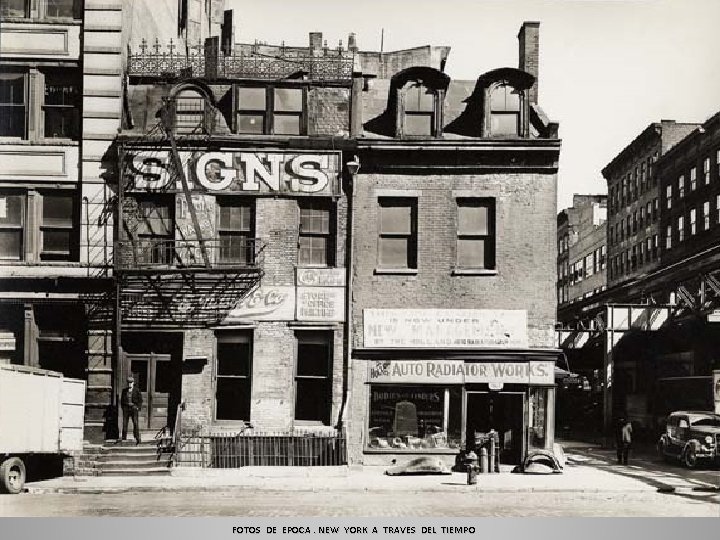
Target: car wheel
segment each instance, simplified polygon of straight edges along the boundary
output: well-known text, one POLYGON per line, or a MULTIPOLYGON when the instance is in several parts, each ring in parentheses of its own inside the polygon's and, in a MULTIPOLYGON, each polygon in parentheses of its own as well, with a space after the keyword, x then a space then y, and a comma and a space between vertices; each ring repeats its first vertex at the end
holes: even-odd
POLYGON ((698 459, 696 451, 694 446, 689 446, 686 450, 684 454, 684 458, 683 460, 686 467, 692 469, 696 467, 698 463, 698 459))
POLYGON ((0 492, 12 494, 17 494, 21 492, 25 483, 26 471, 24 463, 18 457, 13 457, 5 460, 0 466, 0 492))

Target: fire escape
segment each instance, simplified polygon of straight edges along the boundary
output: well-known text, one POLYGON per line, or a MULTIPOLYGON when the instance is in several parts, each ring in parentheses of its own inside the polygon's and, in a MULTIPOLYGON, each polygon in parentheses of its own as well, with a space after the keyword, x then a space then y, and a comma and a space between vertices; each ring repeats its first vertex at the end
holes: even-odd
MULTIPOLYGON (((118 204, 118 238, 115 249, 114 265, 117 288, 117 311, 116 330, 119 334, 124 326, 197 327, 217 325, 260 281, 263 275, 261 262, 262 246, 256 238, 208 237, 213 228, 201 223, 180 152, 184 150, 182 137, 176 137, 170 117, 170 102, 165 102, 159 124, 144 136, 121 144, 118 204), (189 217, 192 227, 181 228, 170 218, 166 235, 141 235, 132 230, 141 213, 136 199, 149 192, 155 194, 172 194, 169 200, 189 217), (137 171, 133 171, 133 157, 139 154, 148 162, 163 163, 167 180, 160 189, 145 190, 136 185, 137 171)), ((193 137, 193 152, 198 150, 198 138, 193 137)))

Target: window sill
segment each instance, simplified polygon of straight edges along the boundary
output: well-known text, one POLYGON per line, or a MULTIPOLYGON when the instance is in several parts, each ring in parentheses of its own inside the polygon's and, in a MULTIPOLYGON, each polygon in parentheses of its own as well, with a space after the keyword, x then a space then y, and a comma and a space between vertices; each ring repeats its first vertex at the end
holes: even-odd
POLYGON ((499 273, 497 269, 484 269, 462 268, 457 268, 457 267, 452 270, 452 275, 457 276, 495 276, 499 273))
POLYGON ((375 268, 374 274, 379 275, 417 275, 418 271, 417 269, 403 268, 375 268))
POLYGON ((80 142, 67 138, 65 138, 32 139, 34 140, 19 138, 21 137, 0 136, 0 145, 40 146, 67 146, 78 147, 80 142))
POLYGON ((82 25, 82 19, 77 19, 73 17, 33 17, 11 16, 1 16, 0 20, 5 23, 23 23, 65 25, 69 25, 78 26, 82 25))

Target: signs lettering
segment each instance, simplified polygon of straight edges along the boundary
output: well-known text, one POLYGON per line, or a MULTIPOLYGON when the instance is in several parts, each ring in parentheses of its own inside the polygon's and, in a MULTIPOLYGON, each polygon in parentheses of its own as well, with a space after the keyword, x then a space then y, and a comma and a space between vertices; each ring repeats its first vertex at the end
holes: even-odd
MULTIPOLYGON (((289 193, 295 195, 333 195, 339 193, 340 158, 338 152, 296 153, 245 151, 244 152, 219 151, 215 152, 183 152, 179 153, 190 189, 212 192, 239 192, 247 194, 289 193)), ((138 152, 130 156, 128 173, 131 178, 131 189, 158 190, 169 187, 170 182, 175 181, 175 188, 181 189, 181 182, 178 174, 171 173, 170 157, 167 152, 138 152)))
POLYGON ((345 320, 345 289, 340 287, 297 287, 297 320, 306 321, 316 321, 341 322, 345 320))
POLYGON ((231 322, 235 320, 257 320, 290 321, 295 319, 295 288, 291 286, 269 287, 260 287, 251 293, 237 304, 230 312, 225 322, 231 322))

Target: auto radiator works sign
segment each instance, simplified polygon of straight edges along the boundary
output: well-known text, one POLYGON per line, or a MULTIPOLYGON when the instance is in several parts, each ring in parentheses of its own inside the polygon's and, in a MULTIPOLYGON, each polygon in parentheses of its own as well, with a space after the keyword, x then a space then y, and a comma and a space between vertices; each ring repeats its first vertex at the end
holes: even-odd
MULTIPOLYGON (((179 154, 190 189, 211 192, 231 192, 254 195, 285 193, 295 195, 339 195, 340 154, 336 152, 300 153, 245 151, 189 152, 180 151, 179 154)), ((183 189, 179 175, 172 170, 170 152, 148 152, 130 153, 126 171, 131 189, 152 191, 170 188, 183 189)))
POLYGON ((501 362, 465 362, 461 360, 386 360, 368 362, 368 382, 373 383, 426 383, 460 384, 473 383, 532 384, 554 384, 554 361, 501 362))

